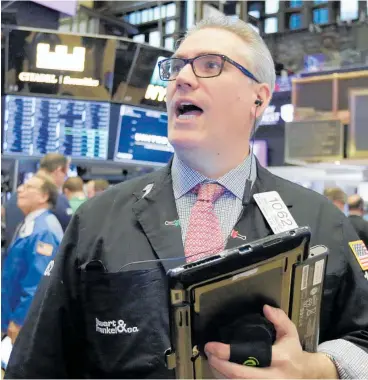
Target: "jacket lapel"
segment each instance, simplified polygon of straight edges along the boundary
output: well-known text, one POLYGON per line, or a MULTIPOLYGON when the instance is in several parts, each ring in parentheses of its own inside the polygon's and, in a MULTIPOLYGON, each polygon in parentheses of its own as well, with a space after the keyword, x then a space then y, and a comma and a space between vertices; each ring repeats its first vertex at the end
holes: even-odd
POLYGON ((253 197, 254 194, 272 191, 277 191, 289 209, 292 207, 292 201, 279 184, 279 179, 268 171, 259 165, 257 160, 257 179, 252 187, 250 200, 248 204, 244 206, 243 214, 234 228, 226 244, 226 249, 233 248, 270 235, 273 233, 269 225, 255 201, 253 197))
POLYGON ((181 234, 181 230, 172 187, 171 171, 171 163, 163 169, 157 172, 157 176, 153 177, 153 181, 135 195, 138 199, 133 206, 133 210, 158 259, 162 260, 162 264, 166 271, 184 264, 185 260, 184 249, 181 234), (177 258, 173 260, 167 260, 167 259, 177 258))

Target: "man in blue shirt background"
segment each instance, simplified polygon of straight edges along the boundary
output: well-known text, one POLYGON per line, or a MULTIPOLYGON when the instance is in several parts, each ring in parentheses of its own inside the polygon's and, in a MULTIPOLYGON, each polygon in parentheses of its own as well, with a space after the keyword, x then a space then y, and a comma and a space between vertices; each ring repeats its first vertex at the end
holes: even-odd
MULTIPOLYGON (((60 191, 66 179, 69 166, 69 160, 63 155, 56 153, 51 153, 46 155, 41 159, 38 173, 45 174, 50 177, 60 191)), ((24 215, 17 205, 17 194, 13 194, 11 198, 7 202, 5 206, 5 219, 6 223, 5 230, 5 236, 6 240, 5 247, 9 246, 13 238, 15 232, 17 228, 24 219, 24 215)), ((55 206, 51 211, 59 221, 64 232, 71 218, 71 214, 72 214, 69 202, 65 195, 59 192, 55 206)))
POLYGON ((27 314, 42 275, 52 268, 53 258, 57 251, 63 236, 63 232, 60 224, 56 218, 49 210, 55 206, 58 195, 58 189, 51 179, 39 173, 18 188, 17 205, 25 216, 24 221, 17 230, 12 243, 10 244, 3 268, 2 276, 1 323, 2 334, 7 334, 14 343, 27 314))

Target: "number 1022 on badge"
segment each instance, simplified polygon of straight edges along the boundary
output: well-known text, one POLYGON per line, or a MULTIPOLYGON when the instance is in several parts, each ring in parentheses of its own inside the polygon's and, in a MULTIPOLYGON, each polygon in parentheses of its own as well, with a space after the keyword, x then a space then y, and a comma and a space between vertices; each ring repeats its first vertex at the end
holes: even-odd
POLYGON ((274 191, 254 194, 254 198, 263 215, 267 221, 271 228, 274 234, 284 232, 298 227, 298 226, 284 202, 280 196, 278 192, 274 191))

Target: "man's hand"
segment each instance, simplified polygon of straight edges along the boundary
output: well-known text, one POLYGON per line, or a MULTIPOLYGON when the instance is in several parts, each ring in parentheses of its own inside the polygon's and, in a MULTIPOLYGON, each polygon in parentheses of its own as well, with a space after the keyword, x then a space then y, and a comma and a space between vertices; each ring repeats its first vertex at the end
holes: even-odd
POLYGON ((13 322, 10 322, 8 328, 7 334, 11 340, 12 344, 14 345, 16 339, 20 331, 21 327, 13 322))
POLYGON ((259 368, 244 366, 229 362, 230 352, 230 346, 222 343, 211 342, 206 344, 205 349, 210 364, 216 374, 223 378, 260 379, 313 378, 328 378, 339 379, 338 374, 335 366, 331 360, 323 354, 319 353, 308 353, 303 351, 301 347, 297 330, 295 326, 287 316, 281 309, 276 309, 266 305, 264 308, 264 315, 274 326, 276 330, 276 340, 272 348, 272 357, 271 366, 267 368, 259 368))

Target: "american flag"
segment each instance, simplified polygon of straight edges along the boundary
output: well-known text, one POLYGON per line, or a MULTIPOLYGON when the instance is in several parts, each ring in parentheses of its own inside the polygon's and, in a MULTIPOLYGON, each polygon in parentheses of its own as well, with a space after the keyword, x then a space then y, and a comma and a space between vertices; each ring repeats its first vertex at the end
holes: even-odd
POLYGON ((368 270, 368 250, 363 241, 359 239, 359 241, 350 242, 349 244, 358 261, 360 265, 363 270, 368 270))

